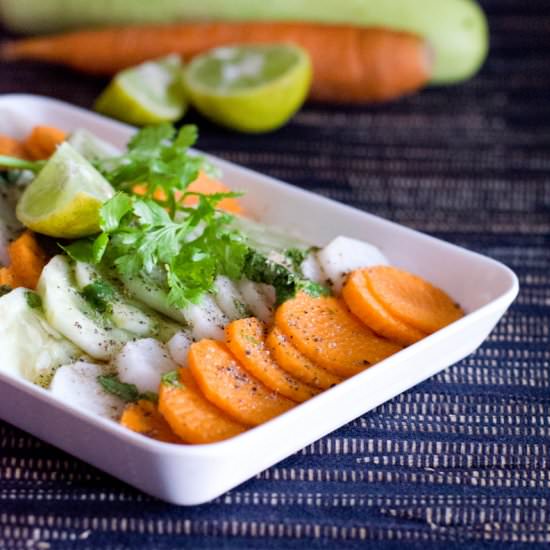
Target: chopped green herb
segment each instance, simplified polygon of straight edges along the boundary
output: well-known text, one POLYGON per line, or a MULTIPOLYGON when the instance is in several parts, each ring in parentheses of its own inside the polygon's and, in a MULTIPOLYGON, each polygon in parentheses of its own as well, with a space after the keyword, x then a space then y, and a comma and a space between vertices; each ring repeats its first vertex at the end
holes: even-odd
POLYGON ((177 387, 181 386, 181 382, 179 381, 179 377, 178 372, 174 370, 167 373, 163 375, 161 379, 162 383, 168 385, 172 386, 177 387))
POLYGON ((148 400, 149 401, 153 403, 158 403, 158 393, 148 391, 141 394, 140 395, 140 399, 148 400))
POLYGON ((33 309, 40 309, 42 306, 42 302, 41 297, 37 294, 33 292, 29 291, 27 291, 25 295, 26 301, 28 306, 33 309))
POLYGON ((135 385, 121 382, 116 376, 112 375, 107 376, 105 375, 99 375, 97 380, 104 390, 120 398, 126 402, 133 402, 138 400, 140 396, 140 393, 135 385))
POLYGON ((301 272, 301 265, 309 253, 309 249, 290 248, 285 250, 284 254, 290 261, 295 272, 301 272))
POLYGON ((154 200, 168 209, 173 217, 178 208, 178 195, 185 191, 190 183, 196 179, 201 169, 205 168, 208 164, 200 155, 189 154, 189 147, 193 145, 197 138, 197 128, 192 125, 186 125, 177 130, 171 125, 166 123, 141 129, 129 142, 127 152, 119 158, 98 160, 95 164, 98 169, 116 189, 132 193, 136 184, 143 185, 146 181, 145 197, 154 200))
POLYGON ((110 302, 112 302, 115 296, 115 291, 111 285, 105 281, 101 280, 96 280, 83 288, 81 293, 88 303, 101 313, 109 312, 110 308, 110 302))
POLYGON ((38 161, 29 161, 14 157, 0 155, 0 165, 2 169, 21 170, 29 170, 35 173, 39 172, 45 164, 47 162, 42 160, 38 161))
POLYGON ((275 288, 277 298, 276 303, 278 305, 295 296, 298 291, 303 291, 314 296, 328 295, 330 293, 328 289, 312 281, 305 279, 294 273, 284 266, 269 259, 255 250, 249 249, 245 262, 244 269, 244 273, 245 277, 255 282, 270 284, 275 288))

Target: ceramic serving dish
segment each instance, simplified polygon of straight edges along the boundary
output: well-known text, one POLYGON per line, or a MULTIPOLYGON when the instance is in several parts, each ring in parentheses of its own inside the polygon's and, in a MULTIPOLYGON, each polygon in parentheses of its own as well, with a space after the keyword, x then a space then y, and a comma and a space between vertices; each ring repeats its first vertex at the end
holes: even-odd
MULTIPOLYGON (((175 504, 192 505, 209 501, 284 458, 468 355, 480 345, 506 310, 518 292, 518 280, 511 270, 494 260, 308 192, 222 160, 210 157, 223 171, 224 179, 231 187, 247 192, 243 200, 247 212, 267 223, 291 228, 305 240, 322 245, 339 234, 366 240, 379 247, 394 265, 416 273, 442 288, 461 304, 468 314, 460 320, 275 419, 229 440, 213 444, 192 446, 161 443, 131 432, 110 421, 71 408, 56 399, 47 391, 0 371, 0 418, 152 495, 175 504)), ((84 127, 121 148, 134 130, 130 127, 58 101, 32 95, 5 95, 0 98, 0 132, 22 138, 36 124, 54 125, 68 131, 84 127)))

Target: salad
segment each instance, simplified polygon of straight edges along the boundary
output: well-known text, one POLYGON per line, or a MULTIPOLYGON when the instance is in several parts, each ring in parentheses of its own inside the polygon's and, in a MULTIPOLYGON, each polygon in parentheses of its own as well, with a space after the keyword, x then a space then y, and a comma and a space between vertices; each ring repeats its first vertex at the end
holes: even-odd
POLYGON ((189 149, 197 138, 196 127, 184 126, 178 131, 166 123, 138 131, 123 153, 82 128, 69 135, 49 127, 37 127, 23 143, 0 136, 0 263, 0 328, 1 370, 38 384, 67 404, 116 421, 146 436, 172 443, 208 443, 229 438, 285 412, 460 318, 464 312, 446 293, 417 276, 391 266, 381 251, 367 242, 340 236, 327 243, 307 243, 289 229, 273 228, 249 217, 236 192, 225 185, 214 167, 189 149))

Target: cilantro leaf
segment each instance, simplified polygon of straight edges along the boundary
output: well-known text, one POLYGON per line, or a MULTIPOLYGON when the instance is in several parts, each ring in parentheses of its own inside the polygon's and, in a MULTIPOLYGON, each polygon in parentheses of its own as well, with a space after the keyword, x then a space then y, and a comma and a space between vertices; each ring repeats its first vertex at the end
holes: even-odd
POLYGON ((100 227, 105 232, 110 232, 114 230, 119 226, 120 222, 125 215, 132 210, 132 197, 125 193, 120 193, 120 192, 103 204, 103 205, 100 211, 100 227))
POLYGON ((148 391, 140 393, 137 387, 133 384, 124 383, 118 379, 116 375, 101 375, 97 377, 97 381, 105 391, 114 395, 126 402, 134 402, 143 399, 156 403, 158 400, 158 396, 156 393, 148 391))
POLYGON ((97 280, 87 285, 82 289, 81 293, 85 300, 97 310, 101 313, 105 313, 111 309, 110 302, 112 302, 115 296, 115 291, 111 285, 105 281, 101 280, 97 280))
POLYGON ((168 209, 172 217, 179 208, 180 204, 178 198, 198 176, 200 170, 209 166, 201 156, 189 153, 188 149, 195 143, 198 134, 196 126, 186 125, 176 132, 172 125, 166 123, 147 127, 135 134, 128 144, 128 152, 117 158, 104 159, 96 161, 95 166, 116 189, 142 195, 168 209))
POLYGON ((97 377, 97 381, 105 391, 114 395, 126 402, 133 402, 138 400, 140 396, 139 391, 135 385, 121 382, 115 375, 101 375, 97 377))

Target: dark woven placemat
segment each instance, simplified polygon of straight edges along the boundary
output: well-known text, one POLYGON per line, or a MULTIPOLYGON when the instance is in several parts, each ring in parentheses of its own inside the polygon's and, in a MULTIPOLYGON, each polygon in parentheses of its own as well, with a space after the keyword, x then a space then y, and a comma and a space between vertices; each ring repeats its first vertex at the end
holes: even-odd
MULTIPOLYGON (((394 104, 368 108, 306 107, 287 127, 271 135, 245 138, 201 121, 200 148, 501 260, 517 271, 523 288, 517 301, 483 346, 470 357, 286 460, 210 504, 193 508, 179 508, 156 501, 0 421, 0 548, 120 549, 125 548, 337 548, 400 547, 406 544, 480 547, 550 542, 550 48, 550 6, 546 0, 484 0, 492 28, 492 53, 480 76, 463 86, 430 90, 394 104)), ((0 66, 0 91, 42 93, 89 107, 105 82, 51 66, 24 63, 0 66)))

